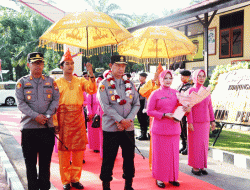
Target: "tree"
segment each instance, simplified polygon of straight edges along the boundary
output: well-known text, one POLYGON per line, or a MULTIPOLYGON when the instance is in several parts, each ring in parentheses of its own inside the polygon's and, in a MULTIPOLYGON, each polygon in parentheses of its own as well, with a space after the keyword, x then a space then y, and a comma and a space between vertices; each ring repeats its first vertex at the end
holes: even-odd
MULTIPOLYGON (((27 54, 31 52, 38 51, 44 53, 46 52, 46 48, 39 47, 39 38, 47 29, 52 23, 51 23, 39 15, 28 8, 21 6, 21 12, 16 11, 5 7, 0 7, 0 12, 2 16, 0 18, 0 51, 0 57, 3 63, 2 65, 3 69, 9 70, 11 74, 9 79, 13 80, 12 67, 16 68, 16 75, 18 79, 28 73, 28 69, 26 65, 27 61, 27 54)), ((52 65, 47 67, 52 69, 54 63, 48 62, 48 64, 52 65)))
POLYGON ((97 4, 97 0, 85 0, 92 8, 93 10, 98 12, 102 12, 108 15, 119 22, 125 27, 128 27, 131 19, 131 16, 127 14, 121 13, 117 13, 113 12, 122 9, 118 5, 113 3, 109 4, 108 0, 99 0, 97 4))

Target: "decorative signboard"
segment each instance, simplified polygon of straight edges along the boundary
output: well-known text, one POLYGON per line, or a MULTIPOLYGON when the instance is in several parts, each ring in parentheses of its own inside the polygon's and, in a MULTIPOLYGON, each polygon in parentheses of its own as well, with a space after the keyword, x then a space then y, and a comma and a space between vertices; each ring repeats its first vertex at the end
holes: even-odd
POLYGON ((240 69, 238 70, 234 70, 227 73, 221 74, 218 79, 218 83, 215 88, 211 95, 212 99, 213 107, 215 115, 215 120, 218 122, 230 123, 235 124, 246 125, 250 125, 250 69, 240 69))

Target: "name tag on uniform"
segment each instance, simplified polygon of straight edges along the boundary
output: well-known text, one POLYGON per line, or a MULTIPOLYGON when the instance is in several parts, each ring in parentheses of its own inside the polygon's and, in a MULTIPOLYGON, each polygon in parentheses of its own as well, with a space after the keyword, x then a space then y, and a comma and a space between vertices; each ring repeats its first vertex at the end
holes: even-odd
POLYGON ((117 88, 112 88, 112 86, 109 86, 108 89, 115 89, 117 88))

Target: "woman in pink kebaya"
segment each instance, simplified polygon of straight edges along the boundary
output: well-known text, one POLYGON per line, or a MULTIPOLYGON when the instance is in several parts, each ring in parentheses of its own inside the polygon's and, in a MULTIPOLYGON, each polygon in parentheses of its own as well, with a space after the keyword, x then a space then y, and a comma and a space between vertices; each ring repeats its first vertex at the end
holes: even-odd
MULTIPOLYGON (((96 96, 96 100, 98 104, 96 113, 99 115, 100 115, 100 127, 98 128, 99 138, 100 146, 99 151, 100 149, 100 155, 102 159, 103 157, 103 138, 102 123, 102 116, 104 112, 103 111, 99 102, 98 98, 96 96)), ((96 81, 97 85, 98 88, 99 84, 103 79, 103 77, 98 77, 96 81)))
POLYGON ((152 129, 151 127, 152 145, 153 158, 152 165, 152 175, 156 180, 157 187, 164 188, 165 186, 164 182, 168 182, 175 186, 179 186, 178 178, 179 168, 179 142, 181 129, 180 127, 180 123, 173 120, 172 114, 178 104, 178 100, 176 94, 178 91, 170 88, 173 80, 173 76, 171 70, 165 70, 160 73, 159 78, 161 84, 160 88, 152 92, 148 99, 147 114, 153 118, 152 129))
MULTIPOLYGON (((95 151, 93 152, 99 153, 100 151, 100 143, 99 132, 99 128, 93 128, 91 127, 92 123, 92 119, 95 115, 99 113, 98 106, 99 108, 99 103, 97 98, 96 95, 98 93, 96 93, 92 95, 88 94, 86 95, 87 109, 87 114, 89 119, 88 126, 88 131, 87 129, 88 135, 88 145, 89 149, 91 149, 95 151)), ((96 81, 98 87, 100 80, 98 77, 96 81)))
MULTIPOLYGON (((196 175, 206 175, 209 173, 204 169, 207 168, 208 147, 209 143, 209 139, 210 123, 214 131, 215 125, 214 113, 212 107, 211 96, 209 96, 197 104, 192 107, 191 112, 187 115, 188 127, 188 163, 192 168, 192 173, 196 175)), ((194 71, 193 76, 193 82, 196 84, 190 89, 189 94, 194 91, 197 92, 202 87, 204 83, 206 78, 206 74, 204 70, 199 69, 199 70, 194 71)))

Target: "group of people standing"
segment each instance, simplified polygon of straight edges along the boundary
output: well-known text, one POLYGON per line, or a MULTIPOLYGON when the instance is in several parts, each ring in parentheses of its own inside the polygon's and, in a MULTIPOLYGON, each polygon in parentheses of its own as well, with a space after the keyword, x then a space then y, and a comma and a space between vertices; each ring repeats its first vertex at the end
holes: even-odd
MULTIPOLYGON (((140 84, 138 90, 125 74, 126 64, 126 56, 115 55, 111 57, 110 66, 111 70, 96 79, 90 63, 86 64, 88 78, 73 76, 74 62, 68 49, 58 64, 63 71, 63 77, 56 80, 42 74, 44 65, 43 54, 36 52, 28 54, 27 65, 30 70, 30 74, 18 80, 16 89, 17 105, 22 114, 21 122, 22 128, 22 148, 25 161, 29 190, 50 190, 50 168, 51 158, 55 141, 55 133, 59 134, 58 152, 60 175, 64 190, 68 190, 72 187, 79 189, 84 188, 80 181, 85 149, 87 145, 95 152, 100 153, 102 160, 100 176, 102 183, 103 190, 110 190, 110 183, 112 179, 114 164, 120 146, 122 150, 123 164, 123 177, 125 181, 124 190, 133 190, 132 185, 135 174, 134 158, 135 154, 135 144, 134 119, 136 114, 140 124, 141 134, 137 139, 144 140, 150 139, 151 143, 150 148, 152 164, 152 175, 158 187, 164 188, 167 181, 175 186, 179 186, 178 178, 179 166, 179 139, 181 131, 183 131, 182 140, 183 147, 181 153, 188 152, 188 163, 192 168, 192 173, 196 175, 206 174, 208 144, 210 124, 215 127, 213 113, 210 96, 191 108, 187 106, 182 109, 186 112, 187 121, 182 119, 181 124, 173 118, 173 112, 179 103, 175 93, 188 90, 189 92, 198 91, 205 81, 206 75, 203 70, 196 70, 193 75, 194 87, 192 87, 183 79, 183 83, 178 90, 172 89, 173 73, 169 70, 158 69, 153 80, 146 82, 146 73, 140 74, 140 84), (101 128, 92 128, 92 119, 97 112, 101 117, 101 128), (39 172, 37 172, 37 155, 39 159, 39 172), (150 124, 150 136, 146 134, 150 124), (87 111, 85 117, 83 106, 87 111), (186 133, 188 125, 188 139, 186 133), (89 122, 85 123, 87 117, 89 122)), ((191 71, 183 71, 182 76, 189 76, 191 71)))

